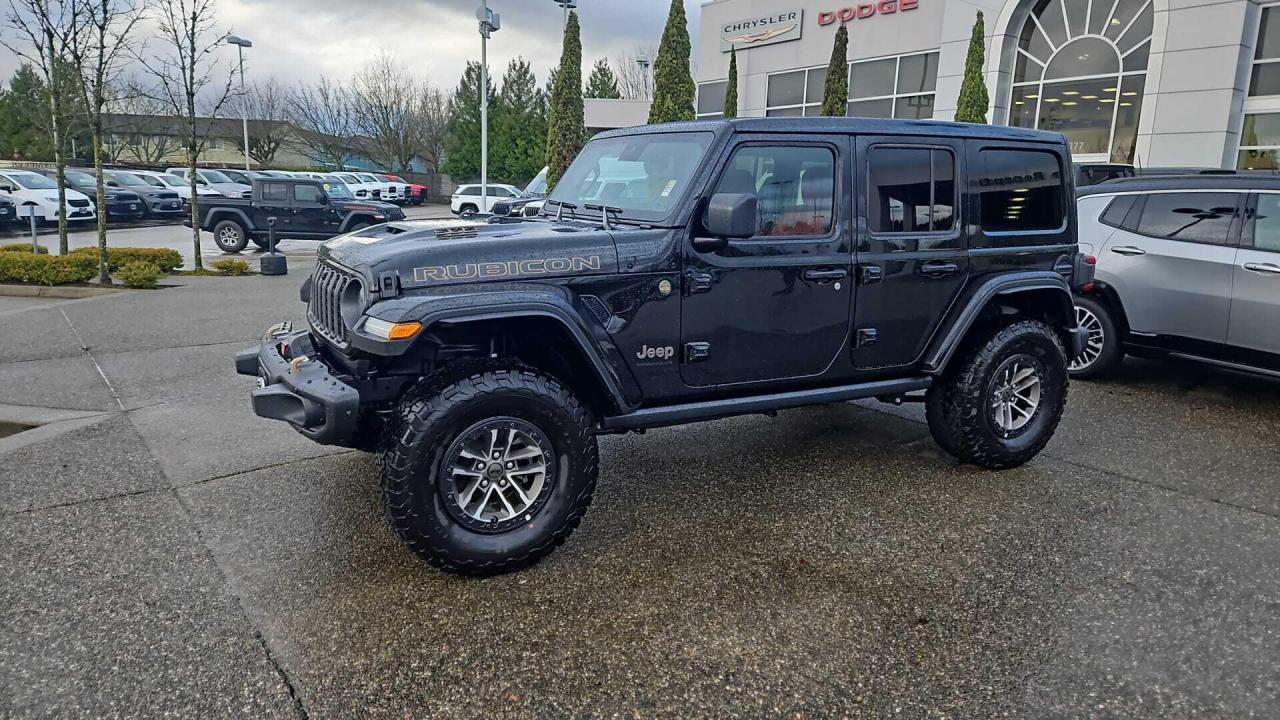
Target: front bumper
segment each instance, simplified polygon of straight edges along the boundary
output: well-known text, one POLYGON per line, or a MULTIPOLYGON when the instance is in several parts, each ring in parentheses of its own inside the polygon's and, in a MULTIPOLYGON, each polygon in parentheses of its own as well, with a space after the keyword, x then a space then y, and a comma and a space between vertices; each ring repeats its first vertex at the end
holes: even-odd
POLYGON ((285 322, 272 327, 263 337, 260 346, 237 353, 235 361, 237 373, 258 377, 259 387, 251 391, 252 407, 258 416, 287 422, 303 435, 320 444, 352 447, 357 434, 360 398, 356 389, 337 378, 319 355, 307 331, 293 331, 292 324, 285 322))

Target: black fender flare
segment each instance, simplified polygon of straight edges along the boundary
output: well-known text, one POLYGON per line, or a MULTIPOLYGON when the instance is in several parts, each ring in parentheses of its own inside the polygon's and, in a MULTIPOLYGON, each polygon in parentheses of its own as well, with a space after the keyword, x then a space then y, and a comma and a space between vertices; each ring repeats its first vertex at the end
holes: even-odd
POLYGON ((368 220, 370 225, 375 225, 386 222, 386 220, 380 219, 369 213, 364 211, 351 211, 344 217, 339 229, 339 234, 343 234, 350 232, 350 228, 357 222, 368 220))
POLYGON ((242 209, 231 207, 214 207, 209 209, 203 225, 207 226, 207 230, 211 232, 218 222, 228 219, 233 219, 240 223, 247 233, 252 234, 258 231, 247 214, 242 209))
POLYGON ((451 286, 438 291, 399 297, 374 305, 367 314, 391 322, 418 321, 424 326, 412 339, 390 342, 365 334, 358 328, 350 334, 352 347, 380 356, 399 356, 411 352, 412 346, 434 329, 487 321, 536 317, 549 319, 562 326, 578 351, 587 361, 612 405, 610 412, 628 412, 638 406, 641 396, 640 388, 610 336, 585 307, 580 307, 573 292, 561 286, 526 284, 451 286))
POLYGON ((1072 336, 1075 330, 1073 294, 1065 277, 1053 271, 1023 271, 993 275, 970 286, 955 303, 925 352, 921 370, 934 376, 943 372, 971 328, 988 306, 998 298, 1027 293, 1043 293, 1052 299, 1052 311, 1061 324, 1053 329, 1058 331, 1067 352, 1071 354, 1075 341, 1072 336))

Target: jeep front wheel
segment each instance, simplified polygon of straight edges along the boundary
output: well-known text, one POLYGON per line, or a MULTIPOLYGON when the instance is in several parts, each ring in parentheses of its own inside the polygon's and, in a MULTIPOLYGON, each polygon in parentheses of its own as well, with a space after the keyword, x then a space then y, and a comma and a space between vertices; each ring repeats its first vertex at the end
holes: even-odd
POLYGON ((233 220, 223 220, 216 224, 213 230, 215 244, 223 251, 229 253, 237 253, 245 249, 248 243, 247 233, 239 223, 233 220))
POLYGON ((414 393, 401 402, 382 460, 380 501, 389 523, 407 547, 431 565, 450 572, 471 575, 493 575, 530 566, 551 552, 575 530, 591 501, 598 473, 598 452, 591 415, 578 399, 558 381, 525 367, 494 364, 460 373, 420 393, 414 393))
POLYGON ((1002 327, 985 339, 972 343, 955 358, 947 372, 926 394, 926 415, 932 435, 943 449, 965 462, 992 469, 1010 468, 1023 464, 1038 454, 1053 436, 1064 408, 1068 389, 1067 360, 1061 343, 1054 331, 1039 320, 1021 320, 1002 327))

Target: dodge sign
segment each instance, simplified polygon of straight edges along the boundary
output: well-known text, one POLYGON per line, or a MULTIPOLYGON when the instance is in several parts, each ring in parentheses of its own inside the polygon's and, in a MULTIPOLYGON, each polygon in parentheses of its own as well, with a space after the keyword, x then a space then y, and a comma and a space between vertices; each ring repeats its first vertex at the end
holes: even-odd
POLYGON ((728 52, 733 48, 743 49, 798 39, 801 37, 803 22, 803 9, 777 11, 768 15, 724 23, 721 28, 720 44, 722 52, 728 52))

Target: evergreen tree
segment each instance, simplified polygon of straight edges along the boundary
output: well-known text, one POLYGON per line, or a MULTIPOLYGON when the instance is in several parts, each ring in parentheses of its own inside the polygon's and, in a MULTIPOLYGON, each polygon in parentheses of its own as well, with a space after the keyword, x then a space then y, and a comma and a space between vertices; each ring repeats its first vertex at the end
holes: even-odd
POLYGON ((585 141, 584 106, 582 91, 581 48, 579 22, 576 12, 570 12, 564 33, 562 54, 549 101, 548 118, 548 136, 546 155, 548 193, 553 188, 580 150, 585 141))
POLYGON ((738 115, 738 98, 737 94, 738 84, 736 54, 736 48, 731 47, 731 52, 730 61, 726 86, 723 114, 723 118, 736 118, 738 115))
POLYGON ((690 70, 690 59, 691 47, 683 4, 683 0, 672 0, 666 25, 663 32, 654 66, 654 94, 648 119, 649 124, 657 123, 692 120, 696 117, 694 106, 695 87, 690 70))
MULTIPOLYGON (((441 165, 441 171, 450 175, 457 181, 463 182, 480 178, 480 145, 481 133, 480 110, 480 64, 470 61, 449 103, 449 126, 444 145, 444 159, 441 165)), ((488 88, 491 109, 493 106, 493 90, 491 82, 488 88)))
POLYGON ((983 76, 983 68, 985 60, 984 14, 979 10, 971 35, 955 116, 955 121, 987 124, 987 113, 989 102, 989 97, 983 76))
POLYGON ((496 182, 522 185, 534 177, 542 168, 546 152, 547 131, 546 126, 546 102, 529 63, 521 57, 509 62, 491 115, 490 152, 490 176, 496 182))
POLYGON ((0 157, 17 160, 44 160, 52 157, 52 147, 44 118, 48 105, 44 83, 30 64, 22 64, 15 72, 9 82, 9 86, 0 97, 0 157))
POLYGON ((845 23, 841 23, 835 35, 832 52, 825 80, 823 98, 820 115, 830 117, 843 117, 847 115, 849 94, 849 65, 847 60, 848 34, 845 23))
POLYGON ((588 98, 621 99, 621 94, 616 77, 606 60, 602 59, 595 63, 587 80, 584 97, 588 98))

